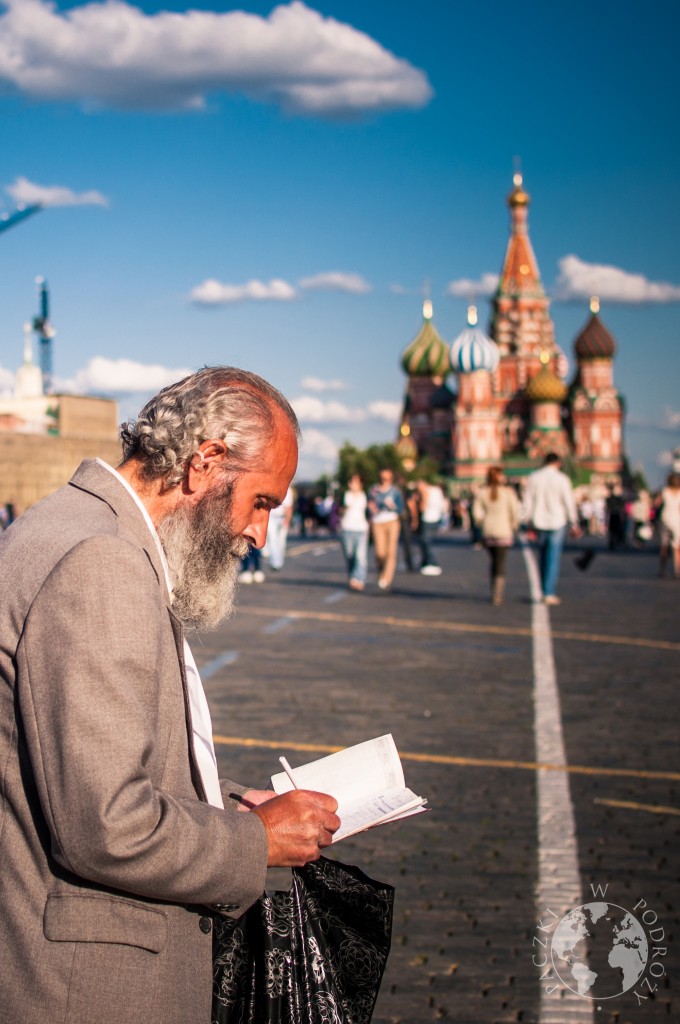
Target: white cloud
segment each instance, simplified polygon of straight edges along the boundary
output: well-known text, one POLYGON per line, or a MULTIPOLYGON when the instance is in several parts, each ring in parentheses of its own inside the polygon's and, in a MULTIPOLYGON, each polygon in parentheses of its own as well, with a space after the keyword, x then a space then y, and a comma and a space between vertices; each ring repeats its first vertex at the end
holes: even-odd
POLYGON ((596 296, 605 301, 613 303, 663 303, 680 301, 680 287, 669 283, 649 281, 644 275, 632 273, 610 265, 602 264, 589 264, 571 253, 558 261, 559 273, 554 290, 554 297, 562 301, 586 300, 592 296, 596 296))
POLYGON ((368 408, 369 415, 373 418, 381 420, 396 425, 403 408, 403 403, 395 401, 389 401, 380 400, 369 403, 368 408))
POLYGON ((289 112, 328 117, 424 106, 433 94, 425 73, 396 57, 364 32, 314 11, 298 0, 275 7, 267 18, 237 10, 222 12, 193 10, 150 14, 121 0, 87 3, 62 11, 48 0, 5 0, 6 12, 0 18, 0 80, 34 98, 80 102, 93 106, 135 109, 203 108, 207 95, 221 92, 242 93, 257 101, 278 103, 289 112))
POLYGON ((367 418, 365 410, 358 408, 352 408, 338 401, 324 401, 318 397, 304 395, 290 401, 299 420, 304 423, 329 423, 338 424, 362 422, 367 418))
POLYGON ((478 280, 474 280, 465 278, 452 281, 446 286, 446 294, 450 296, 466 298, 470 299, 477 296, 490 296, 495 292, 499 281, 499 275, 493 273, 487 272, 482 274, 478 280))
POLYGON ((312 376, 307 376, 302 379, 300 383, 303 388, 310 391, 320 392, 327 391, 340 391, 346 389, 346 384, 340 379, 323 380, 312 376))
POLYGON ((301 423, 349 424, 356 423, 364 423, 370 420, 377 420, 387 422, 392 424, 396 423, 402 408, 401 403, 381 400, 372 401, 365 407, 352 407, 335 400, 326 401, 314 396, 304 395, 292 400, 291 403, 301 423))
POLYGON ((356 294, 364 294, 372 291, 372 287, 360 274, 336 271, 322 273, 301 279, 298 283, 300 287, 307 290, 322 290, 341 291, 356 294))
POLYGON ((93 358, 69 380, 61 380, 57 382, 57 390, 79 393, 100 393, 110 394, 139 392, 152 394, 164 387, 181 379, 193 371, 187 368, 170 368, 157 364, 145 364, 125 359, 110 359, 100 356, 93 358))
POLYGON ((298 294, 295 288, 282 279, 273 279, 268 282, 253 280, 249 281, 244 284, 232 284, 222 283, 214 279, 208 279, 192 289, 190 296, 192 302, 203 305, 221 305, 246 301, 289 301, 297 298, 298 294))
POLYGON ((339 448, 338 444, 331 438, 316 428, 305 428, 302 433, 301 455, 306 459, 313 458, 319 458, 327 460, 335 460, 338 454, 339 448))
POLYGON ((90 205, 109 206, 109 200, 98 191, 93 190, 77 193, 65 186, 45 186, 34 183, 23 177, 17 177, 13 184, 6 186, 5 190, 18 205, 28 205, 39 204, 43 206, 55 207, 90 205))

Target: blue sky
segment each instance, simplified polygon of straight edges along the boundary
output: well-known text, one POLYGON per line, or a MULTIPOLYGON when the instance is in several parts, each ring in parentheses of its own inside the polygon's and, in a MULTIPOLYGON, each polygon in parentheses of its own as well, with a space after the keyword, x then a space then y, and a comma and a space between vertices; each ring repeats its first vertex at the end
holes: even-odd
MULTIPOLYGON (((294 401, 304 427, 301 475, 308 477, 333 467, 336 447, 346 438, 361 444, 392 439, 405 382, 398 358, 420 327, 423 287, 428 281, 437 329, 450 343, 465 325, 467 297, 461 283, 499 272, 508 236, 507 196, 517 155, 532 199, 530 229, 560 343, 573 365, 572 342, 588 315, 588 293, 600 293, 602 318, 619 342, 614 381, 628 402, 627 451, 658 486, 680 437, 678 141, 674 108, 678 93, 677 4, 658 0, 639 5, 593 2, 456 5, 444 0, 246 4, 239 11, 227 4, 90 4, 13 0, 0 6, 0 205, 7 211, 38 198, 48 207, 0 236, 0 389, 9 387, 21 357, 23 323, 37 312, 35 275, 49 280, 55 329, 54 366, 58 383, 121 398, 121 415, 134 415, 148 394, 187 369, 222 361, 267 375, 294 401)), ((488 320, 488 300, 477 287, 481 325, 488 320)))

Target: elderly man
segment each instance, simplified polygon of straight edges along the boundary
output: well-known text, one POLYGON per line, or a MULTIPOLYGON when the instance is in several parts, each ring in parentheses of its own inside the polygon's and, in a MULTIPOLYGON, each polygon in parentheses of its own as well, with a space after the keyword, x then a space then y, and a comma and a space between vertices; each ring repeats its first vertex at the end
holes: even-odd
POLYGON ((0 1018, 8 1024, 206 1024, 210 1021, 213 914, 241 915, 263 890, 267 865, 296 866, 317 858, 339 824, 333 798, 300 790, 277 798, 218 778, 208 706, 183 628, 213 628, 229 611, 241 556, 249 545, 263 545, 270 511, 283 500, 297 464, 297 421, 286 399, 260 377, 230 368, 207 368, 160 392, 122 432, 124 462, 115 470, 100 461, 83 463, 67 486, 28 511, 0 539, 0 988, 0 1018))

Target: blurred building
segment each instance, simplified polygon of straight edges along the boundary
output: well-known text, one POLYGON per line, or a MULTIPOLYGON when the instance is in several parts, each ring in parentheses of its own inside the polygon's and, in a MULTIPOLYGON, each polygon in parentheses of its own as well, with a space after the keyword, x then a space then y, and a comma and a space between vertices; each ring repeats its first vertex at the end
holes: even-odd
POLYGON ((30 325, 25 334, 23 364, 16 373, 14 394, 0 398, 0 507, 11 505, 16 515, 67 482, 83 458, 101 457, 115 466, 120 462, 121 448, 118 438, 118 410, 116 401, 96 397, 60 394, 43 394, 43 373, 32 361, 30 325))
POLYGON ((591 300, 591 316, 574 342, 575 373, 568 384, 569 361, 556 342, 546 294, 528 233, 529 196, 518 173, 508 200, 510 215, 510 236, 496 292, 492 298, 488 337, 477 325, 476 307, 470 306, 467 326, 448 349, 432 325, 432 306, 426 302, 422 329, 401 356, 408 380, 398 443, 413 463, 424 456, 435 457, 442 473, 464 483, 483 479, 489 466, 502 462, 508 476, 521 477, 539 466, 548 451, 558 451, 576 478, 586 481, 593 475, 610 478, 619 477, 623 468, 623 403, 613 382, 614 339, 600 319, 598 299, 591 300), (455 396, 445 382, 451 372, 458 382, 455 396))

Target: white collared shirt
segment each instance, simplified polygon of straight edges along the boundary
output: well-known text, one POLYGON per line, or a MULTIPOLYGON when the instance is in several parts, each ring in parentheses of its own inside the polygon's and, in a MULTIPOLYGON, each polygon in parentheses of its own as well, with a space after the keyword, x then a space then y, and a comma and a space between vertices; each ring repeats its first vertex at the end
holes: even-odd
POLYGON ((559 530, 568 524, 575 526, 578 521, 578 516, 570 480, 555 464, 548 464, 528 476, 523 509, 523 521, 530 522, 537 530, 559 530))
MULTIPOLYGON (((219 781, 216 756, 212 736, 212 726, 209 708, 198 670, 190 647, 185 637, 184 642, 184 657, 192 723, 194 751, 208 801, 211 805, 222 808, 224 807, 219 781)), ((112 474, 128 492, 140 510, 148 527, 157 549, 162 564, 169 593, 172 598, 173 588, 166 556, 154 525, 145 507, 135 491, 124 477, 102 459, 97 458, 96 462, 112 474)))

